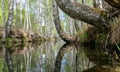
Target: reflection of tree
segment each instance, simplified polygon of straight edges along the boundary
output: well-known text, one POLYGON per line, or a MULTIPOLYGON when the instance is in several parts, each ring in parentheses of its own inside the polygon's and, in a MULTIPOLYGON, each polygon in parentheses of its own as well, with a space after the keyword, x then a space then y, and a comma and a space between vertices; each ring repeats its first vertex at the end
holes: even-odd
POLYGON ((119 51, 114 49, 115 48, 111 49, 107 49, 95 48, 89 46, 85 46, 84 49, 84 51, 86 55, 89 59, 90 61, 98 65, 104 66, 111 65, 109 66, 114 66, 117 64, 114 65, 114 63, 120 63, 118 62, 119 60, 119 59, 117 55, 118 54, 120 53, 116 51, 119 51), (116 59, 116 57, 117 57, 117 58, 116 59))
POLYGON ((114 65, 115 59, 113 59, 114 56, 111 57, 111 55, 108 51, 108 53, 103 49, 96 49, 89 46, 81 46, 70 44, 66 44, 62 46, 57 55, 55 63, 55 67, 54 72, 59 72, 63 71, 63 64, 64 66, 64 70, 68 72, 82 72, 80 71, 89 72, 96 72, 98 70, 100 72, 109 72, 111 71, 116 72, 115 69, 120 66, 116 65, 115 63, 114 65), (73 61, 76 64, 72 64, 73 61), (66 69, 66 65, 67 67, 69 69, 66 69), (71 49, 76 49, 74 50, 71 49), (74 51, 74 55, 73 53, 74 51))
POLYGON ((10 72, 14 72, 13 64, 10 52, 8 49, 7 50, 3 44, 3 49, 5 49, 5 63, 6 63, 8 67, 8 71, 10 72))
MULTIPOLYGON (((34 53, 34 49, 39 48, 39 47, 43 49, 45 49, 43 47, 47 44, 45 43, 41 45, 42 44, 38 45, 29 43, 25 43, 27 44, 23 46, 20 44, 21 45, 18 44, 17 46, 15 45, 9 47, 6 45, 1 46, 3 47, 3 49, 4 53, 3 55, 3 52, 0 52, 1 53, 0 56, 3 57, 4 54, 6 56, 5 57, 5 61, 1 63, 5 63, 3 65, 3 72, 6 72, 9 70, 11 72, 15 72, 13 71, 19 72, 23 71, 21 72, 27 71, 32 68, 34 68, 37 63, 37 61, 36 61, 38 57, 35 56, 39 56, 39 53, 35 52, 34 53), (7 68, 8 66, 8 70, 7 71, 7 68)), ((0 59, 2 59, 1 57, 0 59)), ((0 71, 1 72, 1 69, 0 71)))
MULTIPOLYGON (((85 70, 86 71, 95 69, 104 70, 111 70, 112 63, 114 62, 116 62, 111 59, 113 57, 109 56, 109 52, 107 55, 106 52, 107 51, 98 48, 96 49, 89 46, 80 46, 71 44, 67 44, 63 45, 59 52, 58 53, 56 60, 56 62, 55 62, 54 63, 55 58, 56 53, 61 46, 60 42, 58 45, 57 43, 53 45, 54 44, 48 43, 46 44, 38 45, 29 44, 22 49, 21 50, 21 54, 20 51, 16 51, 13 55, 12 53, 12 59, 14 66, 14 70, 18 72, 22 71, 29 71, 33 72, 37 70, 38 72, 40 71, 51 72, 55 71, 56 72, 65 72, 63 71, 70 72, 80 72, 85 70), (102 67, 102 66, 106 66, 107 68, 102 67), (54 68, 54 64, 55 63, 55 70, 54 68), (108 65, 111 67, 109 68, 108 65)), ((13 48, 15 49, 17 49, 18 48, 13 48)), ((8 48, 11 49, 13 49, 12 48, 8 48)), ((6 72, 5 69, 4 71, 6 72)), ((115 64, 114 66, 116 66, 115 64)))
MULTIPOLYGON (((14 67, 14 71, 19 72, 27 72, 25 71, 32 72, 37 72, 35 71, 40 72, 44 72, 42 71, 49 72, 53 72, 54 66, 54 62, 55 56, 54 52, 60 48, 58 47, 62 45, 61 44, 55 43, 55 45, 53 45, 50 43, 46 42, 46 43, 40 45, 28 44, 21 48, 21 50, 16 50, 15 50, 11 52, 11 49, 13 49, 13 48, 11 48, 10 49, 10 53, 12 53, 11 56, 12 54, 12 59, 14 67)), ((6 70, 6 66, 4 72, 8 72, 6 70)), ((14 47, 14 49, 19 49, 18 48, 18 47, 16 48, 14 47)), ((20 49, 20 46, 19 48, 20 49)))
MULTIPOLYGON (((120 67, 116 64, 113 63, 117 61, 113 58, 116 57, 112 54, 114 51, 114 49, 111 50, 107 49, 107 51, 103 49, 99 48, 94 48, 89 46, 85 46, 83 50, 84 50, 84 52, 90 61, 96 65, 92 67, 84 70, 83 72, 116 72, 115 69, 116 71, 116 67, 120 67)), ((118 61, 117 63, 119 63, 118 61)))
POLYGON ((56 56, 55 67, 54 72, 60 72, 61 71, 63 67, 62 68, 63 63, 62 65, 62 59, 64 62, 64 56, 67 64, 63 64, 66 66, 64 66, 64 70, 70 72, 80 72, 84 70, 85 69, 87 69, 93 66, 93 65, 86 56, 86 54, 84 52, 83 46, 79 47, 78 45, 72 44, 66 44, 62 46, 58 53, 57 58, 56 56))
MULTIPOLYGON (((60 72, 61 66, 61 61, 64 55, 68 49, 69 48, 76 48, 76 46, 72 44, 64 44, 59 51, 57 57, 56 56, 55 67, 54 72, 60 72)), ((76 71, 77 72, 77 68, 76 71)))

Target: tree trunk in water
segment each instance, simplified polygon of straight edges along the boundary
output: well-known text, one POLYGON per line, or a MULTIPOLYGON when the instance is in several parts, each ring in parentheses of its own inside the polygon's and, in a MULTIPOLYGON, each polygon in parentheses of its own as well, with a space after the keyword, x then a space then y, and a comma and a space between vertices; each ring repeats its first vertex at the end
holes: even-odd
POLYGON ((58 8, 54 0, 53 1, 52 5, 53 3, 53 14, 55 26, 60 37, 66 42, 72 42, 73 43, 77 41, 77 35, 75 35, 71 36, 66 34, 62 28, 60 24, 60 21, 58 8))
MULTIPOLYGON (((14 9, 13 11, 14 5, 14 0, 9 0, 9 12, 8 17, 5 28, 5 38, 7 38, 9 36, 11 28, 13 21, 13 13, 14 9)), ((12 62, 11 55, 9 51, 9 50, 4 47, 5 51, 5 58, 8 68, 9 72, 14 72, 14 69, 12 64, 14 64, 12 62)))
MULTIPOLYGON (((113 23, 111 22, 115 21, 115 18, 119 15, 120 15, 119 7, 120 5, 120 1, 118 0, 103 0, 99 1, 95 0, 93 1, 96 1, 103 4, 101 5, 103 6, 99 6, 100 5, 102 4, 98 4, 98 6, 100 7, 98 7, 96 6, 96 2, 94 2, 94 7, 91 7, 84 4, 79 3, 75 1, 67 0, 55 0, 58 6, 67 14, 71 17, 78 20, 88 23, 89 24, 93 26, 91 27, 89 27, 88 30, 86 30, 84 34, 86 35, 80 36, 82 37, 84 36, 84 38, 80 40, 84 42, 89 42, 93 46, 97 46, 101 48, 112 48, 112 46, 116 47, 116 44, 120 45, 120 33, 119 29, 120 25, 120 21, 113 23)), ((56 25, 57 24, 60 22, 56 21, 56 25)), ((61 27, 57 27, 55 28, 59 28, 61 27)), ((56 16, 55 18, 57 18, 56 16)))

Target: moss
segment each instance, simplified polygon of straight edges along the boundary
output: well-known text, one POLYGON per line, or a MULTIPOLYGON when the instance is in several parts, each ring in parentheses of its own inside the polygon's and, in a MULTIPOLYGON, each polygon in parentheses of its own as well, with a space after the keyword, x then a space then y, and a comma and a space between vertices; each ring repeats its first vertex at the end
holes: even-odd
POLYGON ((101 16, 105 18, 107 18, 107 11, 106 13, 103 9, 100 13, 101 16))
POLYGON ((93 12, 94 11, 99 14, 101 14, 99 15, 105 18, 107 17, 107 12, 106 11, 95 8, 93 8, 93 12))
POLYGON ((14 46, 22 45, 23 47, 26 43, 26 39, 24 37, 22 38, 15 38, 7 37, 5 40, 6 48, 9 49, 13 47, 14 46))
POLYGON ((95 27, 90 27, 85 31, 84 32, 82 35, 81 33, 79 37, 80 43, 85 43, 95 46, 97 48, 103 45, 104 44, 105 44, 107 37, 107 33, 102 32, 98 29, 95 27))
POLYGON ((94 11, 97 13, 101 13, 101 10, 97 8, 93 8, 93 12, 94 11))
POLYGON ((104 43, 105 43, 107 36, 105 33, 99 33, 95 35, 95 43, 99 44, 104 43))
POLYGON ((6 43, 11 43, 12 42, 12 38, 8 37, 5 39, 6 43))
POLYGON ((12 49, 13 45, 12 43, 6 43, 6 46, 5 46, 8 50, 12 49))
POLYGON ((28 40, 24 37, 22 37, 21 40, 23 43, 27 41, 28 40))
POLYGON ((24 37, 21 38, 22 44, 22 46, 25 46, 27 39, 24 37))
POLYGON ((87 32, 86 31, 83 35, 84 38, 89 38, 90 34, 87 32))

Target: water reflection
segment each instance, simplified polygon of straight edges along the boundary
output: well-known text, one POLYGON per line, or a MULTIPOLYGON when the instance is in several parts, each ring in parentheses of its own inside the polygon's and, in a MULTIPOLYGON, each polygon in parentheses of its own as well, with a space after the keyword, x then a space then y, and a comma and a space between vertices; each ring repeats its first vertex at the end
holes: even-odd
MULTIPOLYGON (((6 45, 2 45, 2 48, 3 46, 5 57, 4 55, 5 59, 4 63, 5 62, 4 64, 7 64, 8 70, 10 72, 14 72, 13 63, 11 58, 11 54, 9 50, 4 46, 6 45)), ((4 69, 3 69, 4 71, 6 70, 4 69)))
MULTIPOLYGON (((67 52, 68 48, 70 49, 74 48, 74 49, 77 49, 77 47, 75 45, 72 44, 64 44, 61 49, 59 50, 58 55, 57 54, 56 61, 55 61, 55 69, 54 69, 54 72, 60 72, 61 71, 61 72, 65 72, 64 69, 61 69, 61 67, 64 67, 64 65, 66 63, 66 60, 62 60, 63 59, 63 57, 65 54, 67 52), (63 64, 61 65, 61 64, 63 64), (62 71, 61 70, 62 70, 62 71)), ((75 62, 75 64, 74 64, 74 68, 72 68, 73 70, 70 70, 74 72, 79 72, 77 71, 77 61, 75 62)), ((76 59, 76 60, 78 60, 76 59)), ((77 51, 77 50, 76 50, 77 51)), ((76 57, 77 58, 77 57, 76 57)))
MULTIPOLYGON (((64 44, 58 53, 57 58, 56 56, 55 67, 54 72, 120 72, 120 62, 119 62, 115 59, 113 55, 111 56, 112 55, 108 53, 110 52, 105 51, 107 50, 96 48, 98 49, 93 48, 89 46, 83 46, 71 44, 65 44, 65 46, 64 44)), ((115 51, 111 51, 112 53, 115 51)))
POLYGON ((54 72, 79 72, 83 71, 83 70, 91 67, 95 65, 94 64, 90 62, 88 58, 86 56, 83 50, 79 48, 79 46, 78 45, 70 44, 67 44, 63 45, 61 49, 60 49, 56 58, 55 65, 55 67, 54 72))
MULTIPOLYGON (((8 61, 4 61, 4 57, 2 51, 0 54, 0 72, 9 72, 7 71, 11 69, 15 72, 120 72, 120 64, 119 60, 117 60, 116 56, 117 53, 115 54, 116 51, 111 51, 111 54, 107 51, 103 49, 95 48, 93 48, 89 46, 84 46, 72 44, 64 44, 63 42, 59 42, 55 43, 51 42, 50 43, 46 42, 46 43, 38 45, 29 43, 23 46, 20 45, 15 47, 11 46, 13 48, 8 48, 11 50, 9 51, 5 50, 9 53, 4 52, 8 55, 8 57, 6 56, 5 60, 9 60, 8 61), (114 54, 116 55, 112 55, 113 54, 114 54)), ((2 47, 5 49, 5 46, 2 47)), ((11 72, 13 72, 12 70, 11 72)))
MULTIPOLYGON (((26 46, 19 47, 20 45, 15 47, 11 46, 12 48, 11 47, 9 53, 10 51, 11 55, 10 53, 14 67, 14 71, 17 72, 53 72, 54 68, 54 62, 58 51, 61 46, 62 44, 63 46, 63 42, 59 43, 51 43, 53 42, 49 43, 47 42, 45 43, 40 45, 32 44, 31 43, 24 45, 26 46)), ((5 65, 3 68, 4 63, 4 59, 2 51, 1 50, 0 57, 0 72, 8 72, 8 69, 5 65)))

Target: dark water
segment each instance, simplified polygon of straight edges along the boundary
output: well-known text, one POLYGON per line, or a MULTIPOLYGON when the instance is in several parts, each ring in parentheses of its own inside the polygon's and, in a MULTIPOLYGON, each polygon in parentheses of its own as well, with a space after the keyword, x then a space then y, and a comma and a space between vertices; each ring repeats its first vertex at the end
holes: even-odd
POLYGON ((0 53, 0 72, 20 72, 120 72, 120 63, 118 55, 116 52, 117 51, 111 51, 111 54, 108 50, 100 49, 96 49, 89 46, 76 45, 72 44, 65 44, 64 42, 50 43, 47 42, 40 45, 36 44, 26 44, 26 45, 22 47, 18 46, 19 47, 10 48, 9 50, 5 50, 5 46, 1 46, 3 47, 0 53))

